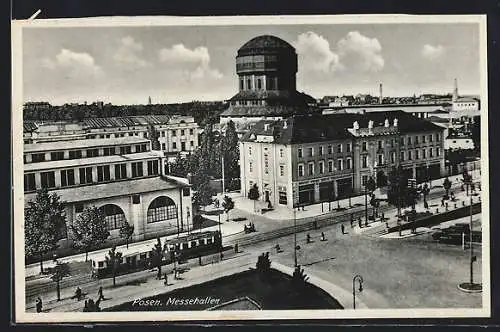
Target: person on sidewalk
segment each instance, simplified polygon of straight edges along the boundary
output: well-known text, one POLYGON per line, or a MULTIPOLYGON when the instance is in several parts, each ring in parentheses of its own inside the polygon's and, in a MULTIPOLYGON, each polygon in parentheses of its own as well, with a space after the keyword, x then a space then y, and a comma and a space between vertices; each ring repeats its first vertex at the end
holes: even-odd
POLYGON ((344 236, 345 233, 345 227, 342 223, 341 225, 341 231, 344 236))
POLYGON ((102 299, 102 300, 106 300, 105 299, 103 295, 103 290, 102 286, 100 286, 98 292, 98 301, 102 299))
POLYGON ((361 218, 358 218, 358 224, 359 228, 362 228, 362 223, 361 218))
POLYGON ((325 235, 324 232, 321 232, 321 241, 326 241, 325 235))
POLYGON ((306 241, 307 243, 311 243, 311 237, 309 233, 306 235, 306 241))
POLYGON ((354 226, 354 217, 352 213, 350 219, 350 225, 352 229, 354 226))
POLYGON ((88 300, 85 300, 83 311, 84 312, 89 312, 88 300))
POLYGON ((82 292, 80 288, 77 285, 77 288, 76 288, 74 296, 71 298, 75 298, 79 301, 80 301, 82 296, 82 292))
POLYGON ((164 285, 167 286, 168 286, 168 277, 167 273, 164 273, 164 285))
POLYGON ((37 297, 36 302, 36 312, 38 313, 42 312, 42 309, 43 305, 41 297, 37 297))

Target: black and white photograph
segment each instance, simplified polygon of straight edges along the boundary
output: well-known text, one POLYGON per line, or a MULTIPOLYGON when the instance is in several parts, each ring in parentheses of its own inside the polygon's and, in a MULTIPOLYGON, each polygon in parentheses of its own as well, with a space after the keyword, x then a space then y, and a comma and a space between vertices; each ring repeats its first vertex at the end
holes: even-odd
POLYGON ((371 318, 419 318, 490 317, 489 198, 486 15, 331 15, 327 16, 121 17, 13 21, 13 135, 15 315, 17 322, 69 322, 371 318))

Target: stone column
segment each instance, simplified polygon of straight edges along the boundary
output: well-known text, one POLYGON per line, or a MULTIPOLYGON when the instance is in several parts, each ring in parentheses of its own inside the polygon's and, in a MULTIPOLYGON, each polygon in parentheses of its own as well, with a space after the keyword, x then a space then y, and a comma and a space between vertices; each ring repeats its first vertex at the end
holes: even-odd
POLYGON ((331 181, 333 182, 333 189, 335 197, 335 200, 338 196, 338 187, 337 180, 335 180, 331 181))
POLYGON ((314 186, 314 201, 315 203, 319 201, 320 199, 319 183, 315 183, 314 186))

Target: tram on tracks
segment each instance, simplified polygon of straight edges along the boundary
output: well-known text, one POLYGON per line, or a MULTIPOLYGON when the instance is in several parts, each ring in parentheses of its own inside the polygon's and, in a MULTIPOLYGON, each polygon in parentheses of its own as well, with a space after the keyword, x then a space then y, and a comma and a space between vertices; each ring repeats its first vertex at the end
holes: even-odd
MULTIPOLYGON (((175 259, 178 262, 187 259, 212 254, 220 250, 222 245, 220 231, 207 231, 205 232, 188 234, 183 236, 166 239, 160 239, 163 246, 164 252, 161 265, 171 264, 175 259)), ((117 269, 117 274, 123 274, 153 268, 152 261, 153 256, 152 251, 155 243, 147 243, 149 244, 136 245, 129 249, 121 248, 116 250, 122 253, 122 260, 117 269)), ((107 251, 91 259, 92 267, 92 276, 95 278, 104 278, 112 275, 112 270, 106 261, 107 251)))

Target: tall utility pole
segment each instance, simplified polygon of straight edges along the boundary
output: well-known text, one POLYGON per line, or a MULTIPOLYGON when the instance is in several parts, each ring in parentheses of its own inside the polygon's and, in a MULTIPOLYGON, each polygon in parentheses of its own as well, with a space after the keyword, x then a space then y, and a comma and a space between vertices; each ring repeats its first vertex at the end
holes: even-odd
POLYGON ((222 197, 224 196, 225 190, 225 180, 224 163, 224 156, 222 150, 221 152, 221 160, 222 182, 222 197))
POLYGON ((294 228, 294 267, 296 267, 298 266, 297 259, 297 238, 296 221, 296 208, 297 207, 293 206, 293 210, 294 228))

